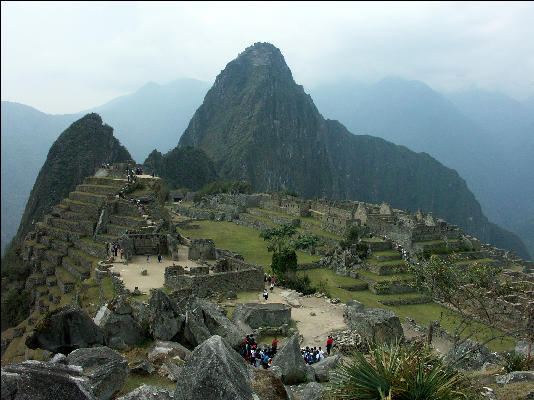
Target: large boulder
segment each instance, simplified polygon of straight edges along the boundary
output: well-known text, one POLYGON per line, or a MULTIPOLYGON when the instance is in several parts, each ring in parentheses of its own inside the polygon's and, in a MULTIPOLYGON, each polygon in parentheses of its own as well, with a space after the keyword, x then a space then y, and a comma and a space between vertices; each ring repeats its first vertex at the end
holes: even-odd
POLYGON ((261 400, 290 400, 290 394, 289 394, 280 378, 278 377, 269 369, 255 368, 254 371, 254 378, 252 385, 254 392, 261 400))
POLYGON ((205 300, 192 296, 182 303, 180 307, 185 307, 186 313, 184 332, 184 338, 194 347, 212 335, 220 335, 232 347, 236 349, 241 345, 243 340, 246 335, 246 332, 225 316, 225 311, 215 304, 205 300))
POLYGON ((307 384, 296 389, 296 392, 301 400, 322 400, 324 391, 326 390, 324 386, 315 382, 311 382, 307 384))
POLYGON ((180 373, 174 397, 181 400, 194 400, 198 399, 209 400, 229 399, 238 400, 253 400, 252 381, 252 368, 218 335, 214 335, 198 346, 192 353, 180 373))
POLYGON ((393 311, 379 308, 368 308, 362 309, 358 305, 353 307, 346 307, 344 314, 344 319, 349 328, 358 332, 363 340, 372 343, 390 343, 404 339, 403 330, 399 319, 393 311))
POLYGON ((259 327, 278 327, 289 323, 291 318, 291 307, 281 303, 245 303, 237 306, 232 315, 232 319, 235 321, 240 321, 255 329, 259 327))
POLYGON ((173 400, 174 398, 173 394, 167 390, 159 387, 146 385, 143 385, 138 388, 132 391, 125 395, 118 398, 117 400, 173 400))
POLYGON ((312 364, 311 363, 311 368, 313 368, 315 375, 315 380, 318 382, 325 382, 329 381, 330 377, 330 372, 336 369, 338 365, 340 365, 343 361, 342 356, 337 354, 332 356, 324 358, 322 361, 312 364))
POLYGON ((173 357, 177 356, 184 361, 190 357, 191 351, 180 344, 176 342, 164 341, 155 341, 150 348, 148 352, 148 361, 155 363, 160 363, 164 362, 173 357))
POLYGON ((284 347, 277 351, 276 355, 272 358, 272 366, 280 368, 282 382, 287 385, 299 384, 308 380, 307 375, 307 367, 302 356, 297 335, 293 335, 287 342, 284 347))
POLYGON ((498 360, 496 354, 491 353, 487 347, 474 341, 467 339, 455 348, 454 347, 448 352, 444 358, 445 361, 453 360, 457 362, 457 367, 468 370, 480 370, 486 363, 497 364, 498 360))
POLYGON ((154 365, 150 362, 144 359, 139 359, 129 363, 129 367, 130 371, 132 374, 143 375, 149 375, 153 373, 156 369, 154 365))
POLYGON ((184 321, 184 316, 180 314, 176 307, 175 303, 171 301, 167 295, 162 290, 156 289, 152 291, 152 295, 149 300, 148 307, 150 314, 149 327, 150 333, 154 339, 169 341, 178 336, 182 332, 184 321))
POLYGON ((107 338, 105 332, 95 324, 86 312, 77 306, 69 305, 58 309, 50 313, 37 323, 35 327, 26 338, 26 346, 32 349, 41 348, 56 353, 60 353, 67 354, 74 350, 89 347, 96 345, 107 345, 107 338))
POLYGON ((132 310, 131 305, 128 309, 124 306, 117 309, 121 311, 120 313, 106 305, 102 305, 94 319, 95 324, 104 330, 108 338, 109 346, 114 348, 123 349, 129 346, 136 346, 142 343, 146 337, 143 329, 136 319, 131 314, 132 310), (129 313, 123 312, 127 310, 131 311, 129 313))
POLYGON ((529 353, 529 347, 530 349, 531 355, 534 355, 534 344, 532 347, 530 344, 528 339, 523 339, 521 340, 516 342, 515 347, 515 352, 520 355, 524 357, 527 357, 529 353))
POLYGON ((83 376, 81 368, 54 363, 42 362, 33 360, 29 360, 19 364, 12 364, 1 368, 1 400, 25 400, 32 399, 36 400, 65 399, 95 400, 88 377, 83 376))
POLYGON ((119 353, 105 346, 100 347, 86 348, 76 350, 70 353, 67 357, 68 364, 81 367, 84 374, 89 380, 93 394, 100 400, 108 400, 122 389, 125 381, 129 374, 129 367, 126 358, 119 353))
POLYGON ((510 373, 496 377, 496 383, 502 386, 518 382, 534 382, 534 371, 515 371, 510 373))

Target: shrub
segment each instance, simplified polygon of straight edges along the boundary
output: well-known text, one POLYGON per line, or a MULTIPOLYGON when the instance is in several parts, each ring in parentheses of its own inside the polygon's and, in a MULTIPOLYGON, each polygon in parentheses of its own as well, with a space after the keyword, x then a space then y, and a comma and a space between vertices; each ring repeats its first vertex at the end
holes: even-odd
POLYGON ((421 345, 400 346, 399 344, 371 345, 368 359, 360 352, 356 352, 352 361, 339 367, 332 381, 332 389, 329 393, 330 399, 407 400, 451 400, 472 398, 461 387, 470 387, 460 373, 442 361, 442 358, 432 353, 429 348, 421 345))
POLYGON ((502 365, 506 373, 517 371, 526 371, 534 369, 534 358, 530 357, 525 357, 518 353, 513 351, 504 355, 504 359, 502 365))

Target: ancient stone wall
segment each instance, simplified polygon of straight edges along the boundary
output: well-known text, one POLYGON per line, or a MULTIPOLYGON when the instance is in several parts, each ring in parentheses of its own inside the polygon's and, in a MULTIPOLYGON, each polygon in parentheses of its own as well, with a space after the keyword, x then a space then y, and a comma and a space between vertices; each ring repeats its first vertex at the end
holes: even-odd
POLYGON ((208 260, 216 260, 216 250, 214 241, 211 239, 192 239, 188 251, 188 260, 197 260, 201 259, 208 260))

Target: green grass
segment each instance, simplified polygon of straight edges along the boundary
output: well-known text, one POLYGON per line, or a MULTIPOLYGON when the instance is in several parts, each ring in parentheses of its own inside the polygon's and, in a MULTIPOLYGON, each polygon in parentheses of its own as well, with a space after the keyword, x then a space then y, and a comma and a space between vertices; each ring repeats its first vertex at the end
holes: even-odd
POLYGON ((106 277, 101 279, 101 283, 104 295, 107 300, 111 300, 114 296, 115 295, 112 283, 110 277, 106 277))
POLYGON ((363 270, 359 270, 359 274, 362 279, 365 278, 373 280, 377 282, 396 281, 405 280, 409 280, 413 278, 413 275, 406 273, 401 273, 389 275, 378 275, 369 271, 363 270))
MULTIPOLYGON (((239 225, 229 222, 201 221, 195 221, 195 225, 199 225, 200 229, 180 229, 180 233, 185 236, 192 238, 210 238, 214 240, 216 247, 229 250, 243 255, 246 262, 257 264, 267 267, 271 264, 272 254, 267 251, 267 242, 260 238, 258 231, 248 227, 239 225)), ((299 264, 304 264, 318 261, 319 258, 303 252, 297 251, 297 255, 299 264)))
MULTIPOLYGON (((299 271, 299 275, 306 274, 310 277, 312 284, 321 280, 327 280, 327 288, 331 298, 337 297, 344 303, 350 300, 356 300, 362 302, 366 307, 379 308, 384 308, 392 310, 398 315, 402 322, 407 317, 415 319, 416 323, 421 326, 428 326, 431 321, 438 320, 445 329, 452 333, 458 322, 458 314, 451 311, 435 303, 431 303, 410 305, 386 306, 378 302, 378 300, 408 299, 420 296, 420 293, 412 293, 389 295, 375 295, 368 290, 352 292, 338 287, 339 286, 347 286, 359 282, 359 280, 348 277, 336 275, 331 269, 314 269, 313 270, 299 271)), ((515 339, 511 337, 507 337, 502 340, 496 340, 487 345, 491 351, 501 351, 514 349, 515 339)), ((474 323, 473 328, 481 333, 474 336, 475 340, 482 340, 487 337, 490 329, 482 324, 474 323)), ((396 274, 399 275, 409 275, 407 274, 396 274)))
POLYGON ((386 251, 381 251, 373 252, 372 255, 375 256, 397 256, 401 259, 401 255, 395 250, 384 250, 386 251))
POLYGON ((440 244, 444 244, 446 243, 442 240, 430 240, 428 241, 421 241, 412 243, 415 245, 418 244, 427 245, 440 244))
POLYGON ((370 237, 365 237, 361 239, 361 240, 365 242, 372 242, 377 243, 386 242, 386 241, 380 238, 376 237, 368 238, 370 237))

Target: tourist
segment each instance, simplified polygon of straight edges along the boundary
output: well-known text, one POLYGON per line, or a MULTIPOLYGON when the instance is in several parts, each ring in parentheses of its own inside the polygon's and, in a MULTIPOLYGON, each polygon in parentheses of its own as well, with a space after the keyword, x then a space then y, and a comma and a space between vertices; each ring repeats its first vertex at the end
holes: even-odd
POLYGON ((275 336, 272 342, 272 351, 273 355, 276 354, 277 350, 277 346, 278 342, 276 337, 275 336))
POLYGON ((330 355, 331 350, 333 343, 333 339, 331 335, 329 335, 327 341, 327 354, 330 355))
POLYGON ((158 254, 158 262, 161 263, 162 259, 162 258, 161 254, 158 254))
POLYGON ((319 361, 322 361, 324 358, 324 352, 320 346, 319 348, 319 352, 318 350, 319 357, 319 361))
POLYGON ((268 280, 269 285, 270 284, 272 279, 270 273, 268 276, 267 282, 268 280))
POLYGON ((120 252, 120 259, 124 259, 123 258, 124 251, 121 247, 120 252))
POLYGON ((149 263, 149 260, 150 256, 148 253, 146 257, 146 262, 149 263))
POLYGON ((274 282, 271 282, 270 286, 270 290, 272 294, 274 287, 274 282))
POLYGON ((263 356, 263 368, 265 369, 269 368, 269 357, 267 353, 266 352, 263 356))
POLYGON ((266 289, 264 289, 263 296, 265 299, 266 302, 268 299, 268 293, 266 289))

